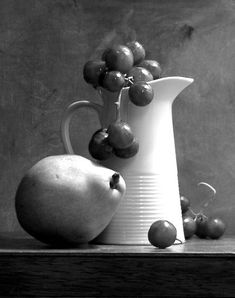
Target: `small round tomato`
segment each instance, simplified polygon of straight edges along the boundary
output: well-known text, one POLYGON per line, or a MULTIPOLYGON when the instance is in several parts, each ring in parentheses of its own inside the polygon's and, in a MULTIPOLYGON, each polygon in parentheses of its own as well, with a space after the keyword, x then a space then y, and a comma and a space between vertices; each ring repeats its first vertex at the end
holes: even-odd
POLYGON ((119 122, 119 120, 109 124, 107 131, 108 135, 108 141, 111 146, 115 149, 122 149, 126 148, 130 146, 134 140, 134 135, 129 125, 125 122, 121 120, 119 122))
POLYGON ((126 46, 122 45, 115 45, 110 48, 107 49, 104 53, 102 57, 104 59, 109 70, 114 70, 119 71, 124 74, 125 74, 132 68, 134 63, 134 59, 132 51, 126 46))
POLYGON ((107 130, 108 129, 104 128, 96 131, 92 136, 88 146, 89 152, 92 157, 98 160, 105 160, 111 157, 113 149, 108 142, 108 137, 107 130))
POLYGON ((159 79, 161 74, 161 69, 160 65, 157 61, 153 60, 144 60, 139 64, 138 65, 138 66, 146 68, 151 73, 153 77, 153 79, 159 79))
POLYGON ((143 60, 144 60, 145 56, 145 50, 143 46, 139 42, 135 41, 130 41, 132 42, 127 43, 127 47, 130 48, 133 54, 134 60, 134 64, 138 64, 139 63, 143 60))
POLYGON ((183 227, 184 231, 185 239, 189 239, 190 238, 195 234, 196 230, 196 223, 193 217, 189 215, 185 215, 184 217, 183 215, 183 227))
POLYGON ((104 61, 98 60, 90 60, 86 62, 83 69, 83 76, 86 82, 93 85, 95 87, 96 87, 100 85, 100 79, 105 72, 106 70, 106 66, 104 61))
POLYGON ((121 149, 115 148, 114 149, 114 153, 117 157, 124 158, 130 158, 134 156, 138 153, 139 149, 139 143, 137 139, 135 137, 133 141, 131 144, 131 145, 126 148, 121 149))
POLYGON ((200 238, 207 238, 208 236, 207 223, 208 225, 208 218, 203 214, 198 214, 195 219, 196 225, 196 230, 195 234, 200 238))
POLYGON ((180 199, 181 209, 183 214, 187 212, 189 208, 190 204, 190 200, 186 197, 185 196, 181 196, 180 199))
POLYGON ((219 218, 210 218, 207 223, 207 233, 209 238, 213 239, 217 239, 221 237, 224 234, 226 227, 225 223, 219 218))
POLYGON ((125 78, 123 74, 121 72, 117 71, 110 71, 106 73, 103 79, 102 86, 103 84, 103 87, 112 92, 116 92, 121 90, 125 83, 125 78))
POLYGON ((152 86, 146 82, 140 82, 142 81, 138 82, 137 82, 131 85, 129 89, 129 96, 132 103, 138 106, 145 106, 147 105, 153 100, 154 96, 154 92, 152 86))
POLYGON ((153 223, 150 227, 149 231, 148 232, 148 239, 151 244, 156 247, 161 248, 165 248, 170 246, 174 243, 176 239, 177 231, 174 225, 170 222, 166 220, 158 220, 153 223))
POLYGON ((143 81, 144 82, 148 82, 153 80, 153 77, 151 73, 146 69, 142 67, 133 66, 128 73, 128 77, 132 77, 134 83, 137 82, 143 81))

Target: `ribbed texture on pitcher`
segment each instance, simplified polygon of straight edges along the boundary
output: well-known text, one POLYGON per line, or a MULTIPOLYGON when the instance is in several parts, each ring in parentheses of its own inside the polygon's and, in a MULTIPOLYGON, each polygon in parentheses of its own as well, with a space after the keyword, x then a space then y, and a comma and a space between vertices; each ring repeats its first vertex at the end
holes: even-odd
POLYGON ((129 173, 124 176, 127 186, 126 194, 121 203, 110 224, 101 234, 97 239, 98 243, 115 244, 141 244, 145 245, 149 243, 147 235, 150 225, 155 221, 161 219, 167 220, 174 224, 177 230, 177 237, 181 242, 185 242, 183 227, 177 176, 169 174, 167 177, 162 175, 148 174, 135 174, 129 173))

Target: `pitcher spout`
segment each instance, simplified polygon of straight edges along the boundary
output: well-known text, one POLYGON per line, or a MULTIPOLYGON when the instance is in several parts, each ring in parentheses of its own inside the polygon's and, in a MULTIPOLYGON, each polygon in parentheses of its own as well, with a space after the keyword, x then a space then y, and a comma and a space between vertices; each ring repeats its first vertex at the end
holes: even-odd
POLYGON ((173 76, 171 77, 167 77, 156 80, 150 82, 151 85, 154 90, 154 94, 156 94, 156 97, 158 101, 167 101, 171 103, 173 103, 174 99, 188 86, 192 83, 193 83, 194 79, 190 78, 183 77, 177 76, 173 76))

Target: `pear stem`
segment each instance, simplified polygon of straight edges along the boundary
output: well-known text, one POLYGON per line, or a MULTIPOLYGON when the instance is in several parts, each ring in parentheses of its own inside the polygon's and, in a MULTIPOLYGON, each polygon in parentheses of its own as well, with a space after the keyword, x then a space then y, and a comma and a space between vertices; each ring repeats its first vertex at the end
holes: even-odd
POLYGON ((115 189, 116 189, 120 179, 120 174, 116 172, 112 175, 110 182, 110 188, 115 189))

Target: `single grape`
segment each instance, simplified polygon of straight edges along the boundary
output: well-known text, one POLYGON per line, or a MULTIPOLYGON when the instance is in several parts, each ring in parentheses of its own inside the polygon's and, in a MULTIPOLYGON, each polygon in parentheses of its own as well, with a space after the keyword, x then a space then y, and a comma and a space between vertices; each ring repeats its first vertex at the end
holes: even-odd
POLYGON ((131 68, 131 69, 128 73, 128 77, 133 77, 133 82, 137 82, 142 81, 146 82, 154 80, 153 79, 153 77, 151 73, 146 69, 142 67, 139 67, 135 66, 131 68))
POLYGON ((83 70, 83 76, 86 82, 93 85, 95 87, 99 86, 100 84, 100 80, 101 76, 105 73, 106 69, 106 65, 104 61, 98 60, 90 60, 85 63, 83 70))
POLYGON ((102 86, 106 89, 112 92, 116 92, 121 90, 125 83, 125 78, 123 74, 121 72, 117 71, 110 71, 105 74, 105 75, 102 82, 102 86))
POLYGON ((181 196, 180 199, 181 209, 183 214, 187 212, 190 206, 190 201, 187 197, 183 196, 181 196))
POLYGON ((109 70, 116 70, 121 72, 124 74, 128 73, 131 68, 133 67, 134 59, 132 52, 129 48, 123 45, 116 45, 106 50, 103 55, 103 59, 104 59, 109 70))
POLYGON ((184 215, 183 218, 183 226, 185 238, 188 239, 190 238, 195 234, 196 230, 196 223, 193 217, 189 215, 184 215))
POLYGON ((207 238, 208 236, 207 226, 208 222, 208 218, 203 214, 198 214, 194 220, 195 220, 196 224, 196 229, 195 234, 200 238, 207 238))
POLYGON ((139 63, 143 60, 144 60, 145 56, 145 50, 143 46, 137 41, 132 41, 127 43, 127 47, 130 48, 133 54, 134 60, 134 65, 138 64, 139 63))
POLYGON ((152 74, 154 80, 155 79, 159 79, 162 71, 160 65, 157 61, 153 60, 144 60, 137 65, 140 67, 142 67, 146 69, 152 74))
POLYGON ((213 217, 209 219, 207 223, 207 233, 209 238, 213 239, 217 239, 221 237, 224 233, 226 228, 225 223, 219 218, 213 218, 213 217))
POLYGON ((166 220, 158 220, 153 223, 150 227, 149 231, 148 232, 148 239, 151 244, 156 247, 161 248, 165 248, 170 246, 174 243, 176 239, 177 231, 174 225, 168 221, 166 220))
POLYGON ((135 137, 133 141, 131 144, 131 145, 126 148, 118 149, 119 148, 114 148, 114 153, 117 157, 122 158, 130 158, 134 156, 138 153, 139 149, 139 143, 135 137))
POLYGON ((126 148, 130 146, 134 140, 134 136, 130 127, 127 123, 121 120, 117 121, 116 121, 110 124, 107 131, 108 135, 108 140, 111 146, 115 148, 116 149, 121 149, 126 148))
POLYGON ((88 146, 89 152, 93 158, 97 159, 98 160, 107 160, 112 155, 113 149, 110 145, 108 141, 108 137, 107 128, 103 128, 105 129, 100 129, 95 132, 92 136, 88 146))
POLYGON ((129 97, 132 103, 133 103, 138 106, 144 106, 148 105, 153 99, 154 95, 153 87, 152 89, 151 85, 146 82, 140 82, 137 82, 131 85, 128 92, 129 93, 129 97))

